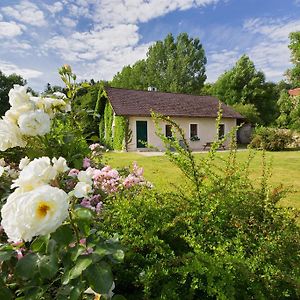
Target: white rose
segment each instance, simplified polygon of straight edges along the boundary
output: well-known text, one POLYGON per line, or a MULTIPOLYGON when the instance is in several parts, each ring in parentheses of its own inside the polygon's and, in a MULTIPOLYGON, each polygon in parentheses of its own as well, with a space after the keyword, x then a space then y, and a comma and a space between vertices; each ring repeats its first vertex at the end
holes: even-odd
POLYGON ((25 158, 22 158, 19 164, 19 169, 21 170, 25 169, 23 168, 25 167, 30 163, 30 159, 26 156, 25 158))
POLYGON ((52 160, 53 166, 56 170, 59 173, 61 173, 65 172, 69 170, 69 166, 68 168, 67 163, 65 159, 66 158, 60 157, 58 158, 60 159, 56 159, 55 156, 52 160))
POLYGON ((21 193, 17 190, 9 196, 6 203, 1 210, 2 220, 1 224, 10 240, 16 242, 22 240, 27 241, 31 241, 34 236, 45 235, 55 231, 68 216, 68 196, 63 190, 47 185, 43 185, 29 192, 21 193))
POLYGON ((3 168, 5 167, 0 166, 0 178, 3 174, 5 169, 3 168))
POLYGON ((39 111, 35 111, 22 114, 21 115, 18 120, 18 124, 22 133, 25 135, 31 136, 35 136, 39 135, 42 136, 49 132, 50 132, 50 119, 49 115, 43 112, 38 110, 39 111))
POLYGON ((14 88, 9 91, 9 102, 12 108, 17 108, 24 105, 25 103, 29 101, 30 95, 27 91, 26 87, 18 85, 14 85, 14 88))
POLYGON ((75 187, 73 191, 75 197, 78 198, 88 197, 88 196, 92 191, 92 186, 90 184, 83 182, 78 182, 75 187))
POLYGON ((29 191, 37 187, 42 185, 47 184, 57 176, 57 171, 51 164, 49 157, 43 157, 32 160, 27 166, 26 165, 20 173, 19 178, 14 181, 12 188, 17 187, 21 187, 23 191, 29 191))
POLYGON ((91 168, 89 168, 85 171, 80 171, 77 176, 78 180, 81 182, 87 183, 88 184, 92 184, 92 182, 93 172, 91 168))
POLYGON ((25 147, 26 143, 22 138, 22 136, 19 128, 14 124, 6 120, 0 119, 0 151, 4 151, 10 148, 17 147, 15 146, 25 147))

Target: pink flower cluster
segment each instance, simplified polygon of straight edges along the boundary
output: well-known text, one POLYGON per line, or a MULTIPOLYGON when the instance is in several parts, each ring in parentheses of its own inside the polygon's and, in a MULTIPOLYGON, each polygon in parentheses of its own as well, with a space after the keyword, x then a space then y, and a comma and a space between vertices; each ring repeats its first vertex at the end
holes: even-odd
POLYGON ((145 185, 151 188, 151 185, 144 180, 143 173, 143 168, 138 167, 138 165, 134 162, 132 172, 126 177, 120 176, 119 172, 109 166, 105 166, 101 169, 91 167, 91 162, 88 158, 84 158, 83 165, 84 171, 73 169, 70 170, 68 175, 73 178, 67 180, 67 185, 77 198, 81 199, 80 202, 81 206, 88 208, 98 213, 100 213, 102 209, 104 201, 107 195, 115 193, 122 190, 131 188, 137 185, 145 185))
POLYGON ((126 188, 130 188, 136 185, 141 184, 145 182, 143 175, 143 168, 137 166, 136 161, 133 165, 133 172, 126 177, 123 182, 123 186, 126 188))
POLYGON ((95 187, 98 188, 107 193, 112 193, 117 192, 118 188, 121 179, 117 170, 113 169, 109 166, 106 166, 100 170, 96 169, 93 176, 94 184, 95 187))
POLYGON ((96 212, 96 213, 100 213, 102 209, 103 205, 103 203, 104 202, 100 201, 101 197, 100 195, 94 195, 90 198, 85 198, 80 202, 81 206, 88 208, 96 212))
POLYGON ((95 156, 99 155, 100 154, 105 151, 105 147, 101 145, 98 143, 93 143, 95 144, 91 144, 89 147, 92 152, 92 155, 95 156))

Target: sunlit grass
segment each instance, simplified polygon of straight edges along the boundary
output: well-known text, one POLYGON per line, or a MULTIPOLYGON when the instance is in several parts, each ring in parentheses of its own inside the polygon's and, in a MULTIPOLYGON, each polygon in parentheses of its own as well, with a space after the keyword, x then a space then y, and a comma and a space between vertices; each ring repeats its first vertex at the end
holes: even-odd
MULTIPOLYGON (((164 191, 169 190, 174 190, 176 186, 184 185, 185 179, 180 170, 164 156, 145 156, 141 154, 133 153, 115 153, 111 152, 104 155, 104 158, 108 164, 114 167, 123 167, 130 166, 135 161, 144 168, 144 174, 147 180, 151 181, 155 185, 157 189, 164 191)), ((300 151, 292 151, 290 152, 267 152, 266 155, 267 161, 272 163, 272 175, 270 182, 273 186, 277 186, 281 184, 288 188, 292 188, 294 192, 288 194, 286 198, 282 200, 282 205, 292 206, 300 209, 300 151)), ((259 180, 262 174, 262 152, 257 152, 252 161, 250 167, 250 174, 251 178, 259 180)), ((250 151, 240 151, 237 155, 238 162, 246 162, 250 151)), ((224 157, 229 153, 221 152, 217 156, 224 157)), ((195 154, 197 158, 205 154, 195 154)))

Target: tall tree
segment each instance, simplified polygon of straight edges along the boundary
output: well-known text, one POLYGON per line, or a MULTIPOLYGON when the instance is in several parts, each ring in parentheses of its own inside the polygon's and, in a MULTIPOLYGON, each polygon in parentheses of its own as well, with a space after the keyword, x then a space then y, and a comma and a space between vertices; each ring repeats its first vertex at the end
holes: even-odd
POLYGON ((24 85, 26 84, 26 80, 21 77, 22 76, 16 74, 12 74, 7 76, 2 72, 0 70, 0 116, 4 115, 5 113, 10 107, 8 94, 10 90, 13 86, 15 84, 24 85))
POLYGON ((185 33, 181 33, 175 40, 172 34, 169 34, 163 41, 159 41, 150 47, 147 53, 147 59, 139 61, 132 66, 127 66, 113 78, 111 85, 115 87, 146 89, 149 86, 155 86, 159 91, 174 92, 179 92, 195 94, 199 94, 206 78, 205 71, 206 58, 204 50, 199 40, 191 38, 185 33))
POLYGON ((287 75, 290 82, 294 88, 299 87, 300 87, 300 31, 298 31, 290 34, 290 41, 289 48, 291 51, 291 60, 294 65, 292 68, 287 71, 287 75))
POLYGON ((267 124, 272 123, 276 119, 278 111, 277 106, 278 93, 275 84, 267 82, 266 83, 264 73, 256 70, 254 64, 247 55, 243 55, 236 63, 234 67, 220 76, 212 88, 213 94, 226 103, 230 105, 238 104, 253 104, 257 110, 263 123, 267 124))

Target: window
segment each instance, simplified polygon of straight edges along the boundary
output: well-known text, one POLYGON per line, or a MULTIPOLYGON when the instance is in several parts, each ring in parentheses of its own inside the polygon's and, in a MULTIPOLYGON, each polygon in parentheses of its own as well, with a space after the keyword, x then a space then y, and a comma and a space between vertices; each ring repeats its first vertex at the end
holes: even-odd
POLYGON ((193 139, 198 138, 198 124, 190 124, 190 138, 193 139))
POLYGON ((165 124, 165 136, 169 138, 172 138, 172 126, 167 124, 166 126, 165 124))
POLYGON ((219 125, 219 129, 218 133, 219 139, 220 139, 224 138, 225 134, 225 124, 221 124, 219 125))

